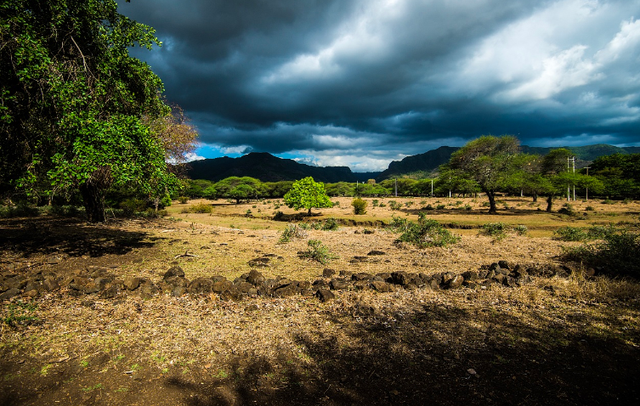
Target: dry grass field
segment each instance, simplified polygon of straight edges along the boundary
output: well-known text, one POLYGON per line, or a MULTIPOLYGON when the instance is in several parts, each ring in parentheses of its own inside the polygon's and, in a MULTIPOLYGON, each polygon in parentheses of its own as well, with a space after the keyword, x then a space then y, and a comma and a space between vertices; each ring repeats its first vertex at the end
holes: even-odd
POLYGON ((164 219, 110 219, 106 225, 89 225, 77 219, 49 217, 0 219, 0 291, 5 297, 0 309, 0 405, 350 405, 354 404, 515 405, 640 405, 640 284, 634 280, 600 275, 579 264, 562 262, 562 252, 583 243, 554 240, 554 231, 563 226, 638 225, 639 202, 571 201, 573 216, 556 212, 565 202, 556 200, 553 214, 545 212, 546 203, 511 197, 499 200, 499 215, 487 215, 483 198, 391 198, 369 199, 366 215, 353 215, 350 198, 337 198, 333 209, 314 209, 310 218, 285 207, 280 199, 234 204, 224 201, 191 200, 186 204, 173 203, 164 219), (334 298, 320 301, 313 286, 326 286, 331 278, 398 273, 419 274, 426 280, 476 272, 498 262, 522 269, 567 269, 566 273, 529 275, 516 285, 468 283, 450 290, 427 284, 389 284, 389 292, 380 292, 366 284, 349 284, 343 289, 333 289, 334 298), (458 243, 444 247, 421 248, 397 241, 399 234, 385 226, 395 218, 416 221, 421 210, 461 238, 458 243), (272 283, 299 282, 302 294, 274 295, 253 289, 235 297, 214 292, 191 293, 194 281, 221 277, 240 286, 252 269, 272 283), (498 222, 527 229, 525 234, 509 232, 502 238, 481 234, 483 224, 498 222), (330 255, 325 264, 303 257, 310 240, 320 240, 330 255), (295 222, 302 235, 284 244, 280 241, 284 230, 295 222), (185 275, 173 280, 164 274, 177 265, 185 275), (336 230, 317 229, 331 217, 339 224, 336 230), (212 207, 211 213, 189 212, 198 203, 212 207), (129 289, 135 280, 141 288, 129 289), (272 220, 278 211, 281 221, 272 220))

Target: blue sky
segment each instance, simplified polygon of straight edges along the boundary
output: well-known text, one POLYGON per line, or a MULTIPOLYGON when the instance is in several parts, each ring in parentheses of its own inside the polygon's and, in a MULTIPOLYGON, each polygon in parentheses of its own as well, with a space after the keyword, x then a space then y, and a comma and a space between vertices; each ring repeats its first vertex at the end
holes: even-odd
POLYGON ((238 156, 251 151, 265 152, 311 164, 325 166, 345 165, 358 172, 384 170, 389 162, 443 146, 460 146, 483 134, 515 134, 525 145, 554 147, 605 143, 623 146, 640 146, 640 31, 640 0, 477 0, 182 0, 134 0, 130 3, 120 2, 120 12, 155 29, 164 46, 151 51, 135 50, 132 54, 148 62, 165 83, 167 97, 182 106, 199 130, 201 146, 196 153, 201 157, 238 156))

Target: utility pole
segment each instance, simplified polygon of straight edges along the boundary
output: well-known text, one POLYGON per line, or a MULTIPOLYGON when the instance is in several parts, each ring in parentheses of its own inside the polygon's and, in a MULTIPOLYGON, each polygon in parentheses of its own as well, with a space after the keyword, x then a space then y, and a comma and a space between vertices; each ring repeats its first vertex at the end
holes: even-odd
POLYGON ((398 195, 397 184, 397 178, 394 179, 395 191, 395 197, 399 196, 398 195))
MULTIPOLYGON (((575 182, 573 185, 573 201, 576 201, 576 191, 575 182)), ((575 174, 575 157, 576 156, 572 157, 573 171, 574 176, 575 174)))
POLYGON ((433 197, 434 195, 434 181, 435 180, 431 179, 431 195, 429 196, 433 197))

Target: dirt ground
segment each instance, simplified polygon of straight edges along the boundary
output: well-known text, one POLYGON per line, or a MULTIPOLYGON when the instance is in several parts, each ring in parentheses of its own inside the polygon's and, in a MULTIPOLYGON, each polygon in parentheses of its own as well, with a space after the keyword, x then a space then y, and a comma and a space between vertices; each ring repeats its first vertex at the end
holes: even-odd
POLYGON ((139 290, 85 293, 72 287, 81 279, 95 281, 106 274, 126 281, 137 278, 159 284, 168 269, 179 265, 188 280, 221 275, 231 281, 255 269, 266 277, 313 282, 322 278, 325 268, 351 273, 381 274, 400 271, 433 275, 445 272, 460 274, 500 261, 532 268, 567 265, 559 261, 564 248, 581 244, 552 240, 553 231, 562 226, 622 225, 638 221, 639 203, 573 202, 574 216, 543 212, 544 204, 524 199, 503 199, 499 216, 485 215, 482 199, 381 199, 362 216, 353 216, 348 198, 340 198, 335 208, 318 210, 303 223, 321 222, 332 216, 341 224, 336 231, 307 229, 304 236, 285 244, 278 242, 288 222, 271 220, 278 210, 290 221, 297 214, 275 199, 238 205, 222 201, 175 203, 164 220, 110 219, 106 225, 89 225, 78 219, 49 217, 0 219, 0 271, 3 289, 19 276, 56 280, 57 289, 31 289, 26 281, 19 294, 2 302, 0 329, 0 405, 351 405, 355 404, 514 405, 640 405, 640 285, 637 281, 585 275, 575 263, 571 275, 533 276, 516 288, 497 284, 449 289, 395 287, 387 294, 368 289, 333 290, 335 299, 323 301, 308 293, 284 297, 258 296, 233 301, 218 294, 143 294, 139 290), (429 204, 434 208, 426 213, 462 238, 459 243, 443 248, 419 248, 395 242, 399 235, 382 226, 395 216, 416 221, 418 212, 429 204), (502 241, 479 233, 481 225, 492 222, 527 226, 527 234, 508 233, 502 241), (324 264, 299 257, 312 239, 320 240, 336 258, 324 264), (213 204, 213 213, 187 213, 188 207, 198 203, 213 204), (257 269, 255 258, 270 258, 257 269), (389 208, 390 201, 398 202, 399 210, 389 208))

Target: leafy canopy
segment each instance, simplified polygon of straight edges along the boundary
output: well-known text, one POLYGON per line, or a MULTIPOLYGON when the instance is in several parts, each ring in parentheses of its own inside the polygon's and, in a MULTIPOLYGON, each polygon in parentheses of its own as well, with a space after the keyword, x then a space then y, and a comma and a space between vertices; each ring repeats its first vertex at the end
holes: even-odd
POLYGON ((164 86, 148 65, 129 55, 129 48, 135 46, 149 48, 160 44, 151 28, 131 20, 117 12, 117 3, 112 0, 79 1, 75 0, 4 0, 0 6, 0 69, 2 76, 0 87, 0 182, 6 190, 8 183, 33 193, 51 194, 73 188, 80 188, 90 221, 104 221, 103 191, 113 185, 132 184, 138 189, 150 195, 164 193, 176 185, 176 178, 167 171, 163 139, 149 130, 148 120, 167 115, 169 110, 159 95, 164 86))
POLYGON ((296 210, 303 208, 308 209, 310 215, 312 208, 331 208, 333 205, 326 193, 324 183, 314 181, 313 177, 307 177, 305 178, 294 182, 291 189, 284 195, 284 201, 287 206, 296 210))

